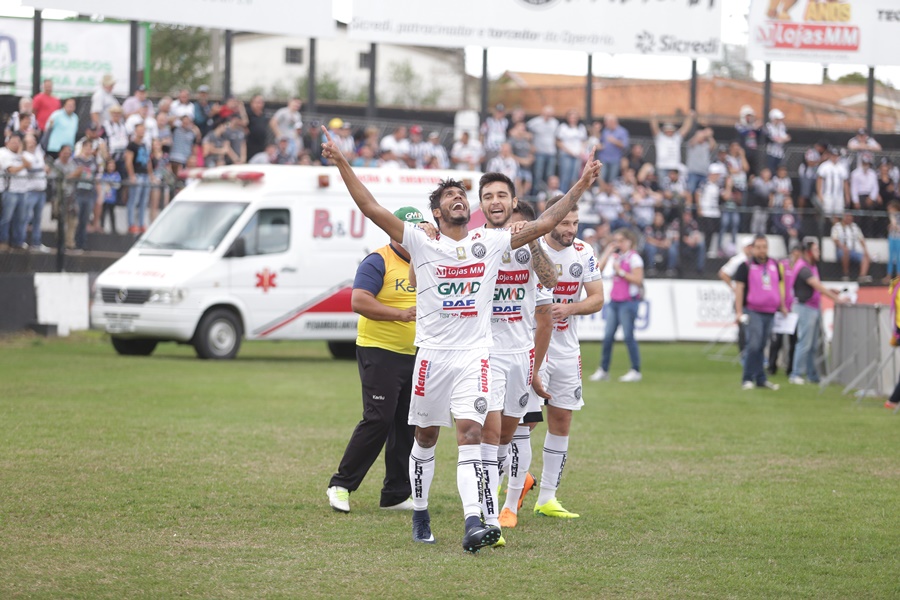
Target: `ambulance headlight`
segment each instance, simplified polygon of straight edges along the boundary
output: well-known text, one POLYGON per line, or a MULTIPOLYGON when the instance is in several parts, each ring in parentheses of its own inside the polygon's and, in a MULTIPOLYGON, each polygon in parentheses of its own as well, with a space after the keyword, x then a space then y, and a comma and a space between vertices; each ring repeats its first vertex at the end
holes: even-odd
POLYGON ((169 289, 156 289, 152 290, 147 301, 148 304, 155 304, 170 305, 179 303, 185 298, 185 291, 178 288, 171 288, 169 289))

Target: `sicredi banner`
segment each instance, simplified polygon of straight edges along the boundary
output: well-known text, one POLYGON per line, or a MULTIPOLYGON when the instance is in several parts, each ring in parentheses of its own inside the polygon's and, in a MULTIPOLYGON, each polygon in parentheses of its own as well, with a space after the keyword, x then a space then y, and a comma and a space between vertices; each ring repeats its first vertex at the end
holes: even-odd
POLYGON ((749 17, 748 58, 770 62, 778 60, 826 63, 864 64, 871 66, 900 64, 900 4, 895 0, 752 0, 749 17))
MULTIPOLYGON (((99 88, 102 77, 109 72, 117 81, 114 94, 128 94, 130 43, 130 30, 128 24, 97 23, 73 21, 47 21, 43 22, 43 36, 41 78, 53 78, 55 94, 63 97, 90 94, 99 88)), ((31 93, 33 65, 33 22, 29 19, 0 18, 0 83, 0 90, 18 95, 31 93)))
POLYGON ((432 0, 428 2, 399 2, 387 0, 353 0, 353 20, 349 27, 350 37, 366 41, 429 46, 456 47, 468 46, 562 49, 595 52, 717 58, 722 54, 721 31, 722 0, 534 0, 432 0))
POLYGON ((71 10, 81 14, 100 15, 122 19, 203 27, 320 38, 329 38, 335 35, 335 22, 332 15, 332 4, 330 0, 315 2, 272 0, 154 0, 150 1, 126 0, 26 0, 25 4, 43 9, 48 8, 71 10))

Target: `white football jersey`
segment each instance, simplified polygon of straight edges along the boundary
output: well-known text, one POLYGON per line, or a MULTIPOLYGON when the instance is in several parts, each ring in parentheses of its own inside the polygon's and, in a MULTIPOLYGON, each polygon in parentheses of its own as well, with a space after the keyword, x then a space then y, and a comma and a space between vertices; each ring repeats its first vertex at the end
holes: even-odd
MULTIPOLYGON (((580 301, 584 283, 601 279, 601 274, 597 267, 595 258, 590 245, 575 237, 572 245, 557 252, 542 240, 543 247, 551 262, 557 269, 558 281, 553 291, 553 303, 572 303, 580 301)), ((554 356, 574 356, 580 354, 580 347, 574 319, 571 317, 559 322, 554 322, 552 335, 548 354, 554 356)))
POLYGON ((406 223, 402 245, 410 252, 417 283, 416 335, 415 345, 422 348, 457 350, 492 346, 491 321, 494 285, 503 256, 509 247, 511 235, 509 230, 489 230, 480 228, 470 232, 467 238, 457 241, 441 235, 433 241, 415 224, 406 223))

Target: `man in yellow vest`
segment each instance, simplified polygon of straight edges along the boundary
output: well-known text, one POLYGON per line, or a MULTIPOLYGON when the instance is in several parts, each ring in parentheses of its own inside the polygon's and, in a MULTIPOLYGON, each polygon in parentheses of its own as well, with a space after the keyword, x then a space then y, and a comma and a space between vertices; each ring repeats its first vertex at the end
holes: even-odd
MULTIPOLYGON (((414 344, 416 309, 416 289, 409 280, 410 255, 399 243, 393 241, 367 256, 358 267, 352 290, 352 309, 359 314, 357 345, 357 359, 362 387, 363 415, 352 434, 336 474, 331 478, 327 494, 331 506, 336 512, 350 512, 349 495, 358 488, 384 445, 386 473, 380 499, 380 507, 387 510, 412 510, 411 491, 408 462, 413 443, 413 427, 407 424, 416 351, 414 344)), ((413 207, 404 207, 393 213, 404 222, 418 223, 426 221, 421 212, 413 207)))

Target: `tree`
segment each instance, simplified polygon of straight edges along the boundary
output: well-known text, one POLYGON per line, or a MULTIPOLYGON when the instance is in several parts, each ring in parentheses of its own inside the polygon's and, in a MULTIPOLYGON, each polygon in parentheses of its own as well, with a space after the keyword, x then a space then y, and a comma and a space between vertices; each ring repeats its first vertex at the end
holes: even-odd
POLYGON ((150 36, 150 88, 156 92, 169 93, 185 86, 193 90, 202 84, 210 84, 210 68, 212 57, 209 31, 201 28, 176 25, 152 24, 150 36))
MULTIPOLYGON (((835 83, 857 85, 866 85, 868 81, 868 75, 860 72, 854 72, 842 76, 835 80, 835 83)), ((892 88, 893 86, 877 78, 875 80, 876 84, 889 88, 892 88)))

